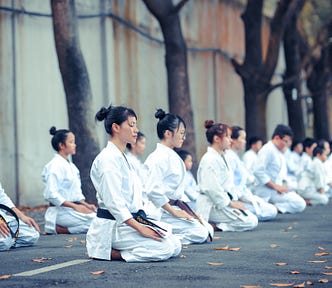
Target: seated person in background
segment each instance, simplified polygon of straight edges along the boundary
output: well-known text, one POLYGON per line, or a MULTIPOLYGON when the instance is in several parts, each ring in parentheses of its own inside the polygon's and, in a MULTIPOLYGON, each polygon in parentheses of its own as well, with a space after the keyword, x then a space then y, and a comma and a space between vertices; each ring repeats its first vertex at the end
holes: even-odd
POLYGON ((316 141, 312 138, 308 137, 304 139, 302 143, 303 145, 303 151, 299 164, 297 173, 296 173, 298 181, 301 176, 301 172, 302 174, 304 170, 305 171, 312 161, 313 155, 313 151, 314 149, 317 145, 316 141))
POLYGON ((254 136, 249 139, 249 145, 250 149, 243 153, 242 160, 243 161, 245 166, 250 173, 253 173, 257 159, 257 155, 263 144, 263 142, 261 138, 254 136))
POLYGON ((230 231, 245 231, 254 229, 258 223, 257 217, 244 206, 242 202, 238 201, 238 197, 234 190, 236 189, 234 185, 232 171, 230 165, 224 157, 225 150, 230 148, 231 142, 231 131, 227 125, 220 123, 215 123, 211 120, 205 120, 206 138, 210 145, 200 161, 198 171, 198 182, 200 194, 197 199, 196 204, 197 212, 206 220, 213 224, 215 230, 230 231))
POLYGON ((302 172, 299 182, 298 193, 306 200, 308 204, 315 205, 327 205, 329 200, 326 194, 327 187, 326 182, 326 176, 324 164, 327 158, 326 152, 323 147, 317 146, 313 152, 313 161, 309 165, 306 170, 302 172))
POLYGON ((267 221, 273 219, 277 216, 278 212, 275 206, 267 202, 261 198, 256 195, 253 195, 249 187, 253 184, 255 180, 253 175, 251 175, 244 165, 239 156, 240 152, 245 149, 246 141, 246 133, 244 129, 238 126, 233 126, 231 136, 232 140, 231 149, 228 149, 225 156, 228 161, 233 172, 234 182, 235 187, 238 194, 239 201, 241 201, 245 207, 249 209, 252 213, 256 215, 259 221, 267 221))
POLYGON ((198 186, 196 181, 191 171, 193 164, 192 156, 188 151, 184 150, 175 150, 183 161, 185 165, 186 171, 184 182, 184 196, 182 200, 188 203, 192 209, 195 209, 196 201, 197 198, 199 194, 198 190, 198 186))
POLYGON ((280 124, 275 129, 272 136, 272 139, 264 145, 258 154, 257 165, 254 174, 257 178, 258 184, 253 188, 256 195, 262 198, 266 201, 275 205, 280 213, 293 213, 302 212, 306 206, 305 200, 295 192, 291 191, 284 182, 287 170, 286 165, 286 161, 283 153, 291 141, 293 136, 293 132, 290 127, 280 124))
POLYGON ((332 196, 332 164, 331 151, 330 144, 327 140, 323 139, 319 139, 317 143, 318 146, 323 148, 325 153, 327 157, 326 161, 324 161, 325 178, 327 186, 326 189, 326 194, 330 199, 332 196))
POLYGON ((302 142, 296 140, 294 141, 293 141, 291 145, 291 149, 287 148, 287 149, 285 153, 285 157, 287 168, 287 182, 288 186, 292 189, 297 190, 298 183, 297 179, 297 175, 299 168, 301 157, 303 150, 303 146, 302 142))
POLYGON ((147 172, 147 168, 138 157, 144 153, 146 146, 146 138, 144 134, 138 131, 136 143, 132 144, 131 143, 127 143, 127 150, 126 156, 128 160, 133 166, 142 183, 143 184, 144 184, 146 177, 147 172))
POLYGON ((91 223, 95 216, 96 205, 87 203, 81 189, 81 182, 78 167, 69 160, 69 156, 76 153, 75 135, 70 131, 63 129, 57 131, 55 127, 51 127, 50 132, 53 137, 51 143, 53 148, 57 152, 54 157, 44 168, 42 174, 42 178, 45 185, 44 196, 45 200, 49 202, 50 206, 45 213, 45 232, 49 234, 60 234, 83 233, 87 232, 91 223))
POLYGON ((0 251, 8 250, 13 247, 14 248, 34 245, 38 240, 40 235, 39 234, 40 230, 38 225, 32 218, 27 216, 16 207, 8 196, 4 191, 0 182, 0 204, 6 206, 12 210, 16 214, 19 219, 19 226, 18 235, 11 235, 11 232, 15 233, 14 229, 17 228, 17 221, 14 216, 8 214, 7 211, 0 207, 0 251))

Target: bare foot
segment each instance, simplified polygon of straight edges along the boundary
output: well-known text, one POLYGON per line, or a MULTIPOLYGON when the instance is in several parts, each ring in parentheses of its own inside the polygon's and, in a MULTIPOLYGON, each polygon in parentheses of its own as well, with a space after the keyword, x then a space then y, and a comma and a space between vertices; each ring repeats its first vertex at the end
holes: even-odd
POLYGON ((124 260, 121 255, 120 251, 115 249, 112 249, 111 254, 111 260, 119 260, 124 261, 124 260))

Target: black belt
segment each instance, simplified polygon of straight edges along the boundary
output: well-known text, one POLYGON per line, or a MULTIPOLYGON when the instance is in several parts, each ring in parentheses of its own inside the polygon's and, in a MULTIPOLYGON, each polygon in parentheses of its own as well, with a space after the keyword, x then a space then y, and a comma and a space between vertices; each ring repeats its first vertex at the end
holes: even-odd
POLYGON ((0 221, 4 222, 10 231, 12 237, 15 243, 19 233, 19 219, 16 213, 10 208, 2 204, 0 204, 0 209, 2 209, 9 213, 10 214, 16 219, 17 223, 17 228, 15 232, 10 228, 8 224, 2 216, 0 214, 0 221))
MULTIPOLYGON (((167 232, 167 230, 166 230, 149 220, 148 219, 144 210, 138 210, 138 212, 136 213, 131 213, 134 219, 140 223, 143 224, 153 227, 155 227, 164 231, 167 232)), ((108 211, 110 210, 98 208, 97 211, 97 217, 111 220, 116 220, 114 216, 108 211)))

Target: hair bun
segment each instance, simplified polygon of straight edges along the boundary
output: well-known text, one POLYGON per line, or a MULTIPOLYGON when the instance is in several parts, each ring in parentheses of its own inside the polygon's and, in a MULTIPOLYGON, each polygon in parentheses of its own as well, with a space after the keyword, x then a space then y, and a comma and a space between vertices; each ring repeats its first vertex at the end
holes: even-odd
POLYGON ((101 121, 105 119, 108 113, 111 108, 111 106, 107 109, 104 107, 103 107, 97 112, 96 116, 95 116, 98 121, 101 121))
POLYGON ((214 121, 212 120, 206 120, 204 124, 205 128, 207 129, 211 128, 214 124, 214 121))
POLYGON ((164 110, 159 108, 159 110, 158 108, 155 114, 155 118, 159 119, 159 120, 163 119, 166 115, 165 111, 164 110))
POLYGON ((52 126, 49 131, 50 134, 54 136, 55 135, 57 131, 55 126, 52 126))

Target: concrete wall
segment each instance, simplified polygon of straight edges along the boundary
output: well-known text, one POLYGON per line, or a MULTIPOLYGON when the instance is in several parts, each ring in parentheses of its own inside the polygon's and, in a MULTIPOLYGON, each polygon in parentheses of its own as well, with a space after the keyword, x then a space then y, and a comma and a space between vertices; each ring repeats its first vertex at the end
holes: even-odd
MULTIPOLYGON (((43 167, 54 155, 50 143, 49 128, 54 125, 58 128, 69 128, 64 90, 56 56, 51 18, 9 12, 0 10, 0 180, 5 190, 15 202, 21 205, 37 205, 45 203, 42 196, 43 186, 40 175, 43 167)), ((141 131, 147 135, 148 143, 145 156, 153 150, 157 142, 155 110, 160 107, 168 111, 166 72, 164 61, 164 46, 147 39, 110 17, 79 18, 79 35, 81 46, 89 73, 93 97, 93 108, 96 112, 101 107, 111 104, 131 106, 138 113, 141 131)), ((244 125, 244 109, 242 83, 227 58, 219 53, 205 52, 188 52, 190 86, 196 131, 197 151, 198 159, 205 151, 207 146, 203 126, 204 120, 211 119, 233 125, 244 125)), ((222 49, 228 55, 243 59, 243 26, 240 17, 243 7, 231 1, 213 0, 200 1, 192 0, 187 3, 180 14, 183 32, 187 40, 188 47, 222 49)), ((158 24, 141 1, 127 0, 76 0, 77 13, 80 15, 104 13, 112 13, 129 21, 152 36, 162 40, 162 35, 158 24)), ((0 0, 0 6, 50 14, 50 1, 30 0, 0 0)), ((285 108, 280 91, 275 91, 269 102, 275 109, 268 112, 268 127, 271 132, 276 123, 288 121, 285 117, 285 108)), ((102 148, 108 139, 101 124, 96 125, 102 148)))

